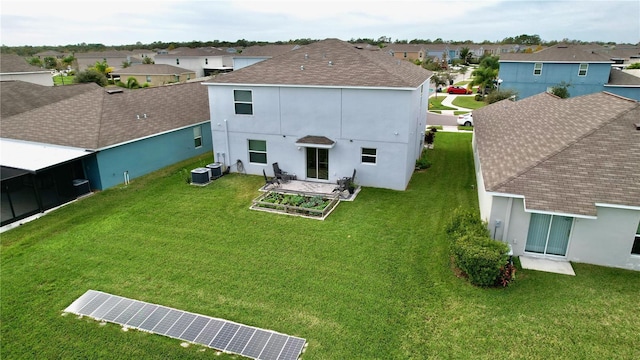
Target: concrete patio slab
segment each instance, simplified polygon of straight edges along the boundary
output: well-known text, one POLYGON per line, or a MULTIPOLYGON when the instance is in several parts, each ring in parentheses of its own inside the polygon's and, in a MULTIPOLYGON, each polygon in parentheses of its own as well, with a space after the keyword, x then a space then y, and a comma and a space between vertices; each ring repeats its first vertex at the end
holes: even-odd
POLYGON ((553 260, 530 257, 521 256, 519 257, 522 268, 527 269, 569 275, 575 276, 575 273, 569 261, 565 261, 553 260))

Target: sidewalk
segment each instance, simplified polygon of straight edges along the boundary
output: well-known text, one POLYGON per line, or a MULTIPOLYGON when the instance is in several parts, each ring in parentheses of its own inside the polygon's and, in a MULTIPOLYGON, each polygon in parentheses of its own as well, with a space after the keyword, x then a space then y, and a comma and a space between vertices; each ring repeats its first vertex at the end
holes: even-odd
POLYGON ((441 114, 446 115, 454 115, 454 111, 466 111, 470 112, 473 111, 472 109, 464 108, 453 105, 453 100, 458 96, 456 95, 446 95, 445 99, 442 100, 441 104, 444 106, 451 107, 456 109, 458 110, 441 110, 441 114))

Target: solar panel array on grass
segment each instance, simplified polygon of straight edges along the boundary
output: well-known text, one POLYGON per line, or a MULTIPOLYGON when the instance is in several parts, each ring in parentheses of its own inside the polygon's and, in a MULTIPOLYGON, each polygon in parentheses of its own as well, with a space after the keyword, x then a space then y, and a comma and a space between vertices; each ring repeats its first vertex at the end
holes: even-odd
POLYGON ((264 360, 294 360, 298 359, 306 343, 305 339, 240 324, 221 319, 214 318, 117 296, 94 290, 89 290, 63 311, 83 316, 88 316, 97 320, 115 323, 120 325, 203 345, 226 352, 238 354, 250 358, 264 360))

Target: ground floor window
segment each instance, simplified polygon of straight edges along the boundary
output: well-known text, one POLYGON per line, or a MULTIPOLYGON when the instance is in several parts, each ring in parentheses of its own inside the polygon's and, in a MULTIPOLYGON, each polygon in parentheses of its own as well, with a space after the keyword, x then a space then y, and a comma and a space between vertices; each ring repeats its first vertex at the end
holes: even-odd
POLYGON ((252 163, 267 164, 267 146, 265 140, 248 140, 249 156, 249 162, 252 163))
POLYGON ((361 151, 361 162, 364 163, 372 164, 376 164, 377 160, 377 149, 373 148, 362 148, 361 151))
POLYGON ((200 148, 202 145, 202 141, 201 126, 197 126, 193 128, 194 138, 194 144, 195 148, 200 148))
POLYGON ((631 253, 635 255, 640 255, 640 222, 636 231, 635 239, 633 244, 631 253))

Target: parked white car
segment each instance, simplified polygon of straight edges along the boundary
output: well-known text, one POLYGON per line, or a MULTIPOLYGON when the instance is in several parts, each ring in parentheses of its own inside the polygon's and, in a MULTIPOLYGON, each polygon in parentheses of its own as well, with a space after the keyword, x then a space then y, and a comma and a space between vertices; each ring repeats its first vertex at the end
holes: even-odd
POLYGON ((473 120, 472 113, 469 113, 465 114, 458 116, 457 120, 457 124, 459 125, 466 126, 473 126, 473 120))

